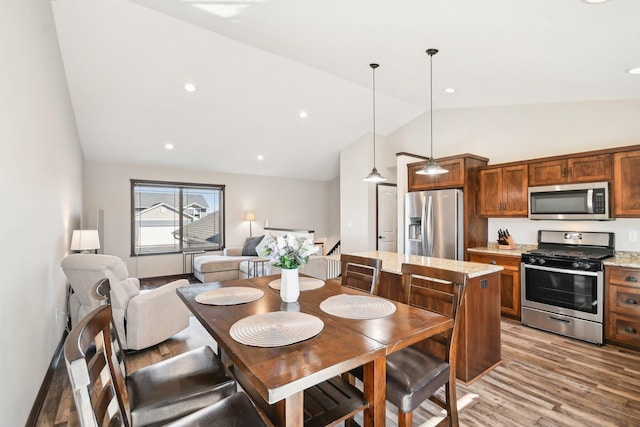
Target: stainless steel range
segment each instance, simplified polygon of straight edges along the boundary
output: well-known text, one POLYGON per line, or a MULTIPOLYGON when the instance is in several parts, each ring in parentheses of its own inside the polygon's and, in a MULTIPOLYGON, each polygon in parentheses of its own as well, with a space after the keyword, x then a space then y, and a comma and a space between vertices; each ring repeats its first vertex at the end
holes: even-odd
POLYGON ((521 320, 524 325, 603 345, 604 276, 603 260, 615 255, 614 233, 589 232, 538 231, 538 249, 524 253, 521 258, 522 274, 521 283, 522 307, 521 320))

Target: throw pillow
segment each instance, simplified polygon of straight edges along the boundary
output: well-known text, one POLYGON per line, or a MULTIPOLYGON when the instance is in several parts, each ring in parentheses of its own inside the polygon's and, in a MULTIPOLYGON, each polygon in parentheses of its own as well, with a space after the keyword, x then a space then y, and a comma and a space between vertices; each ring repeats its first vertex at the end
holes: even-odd
POLYGON ((264 237, 264 235, 261 236, 246 238, 243 248, 242 252, 242 256, 257 256, 256 247, 264 237))
POLYGON ((266 237, 268 236, 264 236, 262 240, 260 242, 256 247, 256 252, 258 256, 262 258, 265 257, 264 253, 264 249, 267 245, 268 238, 266 237))

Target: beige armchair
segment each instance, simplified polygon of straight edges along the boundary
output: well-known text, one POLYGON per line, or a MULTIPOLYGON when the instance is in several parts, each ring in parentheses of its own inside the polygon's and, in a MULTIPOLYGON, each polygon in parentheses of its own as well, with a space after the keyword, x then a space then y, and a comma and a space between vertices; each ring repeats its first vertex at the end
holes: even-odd
POLYGON ((138 279, 129 277, 126 265, 120 258, 108 255, 90 254, 72 254, 63 259, 61 266, 73 290, 69 303, 72 327, 95 307, 90 294, 91 287, 99 280, 106 277, 110 280, 114 323, 125 349, 138 350, 160 343, 189 326, 189 312, 185 305, 181 302, 176 293, 176 288, 188 285, 188 281, 183 279, 175 281, 149 291, 140 292, 138 279))

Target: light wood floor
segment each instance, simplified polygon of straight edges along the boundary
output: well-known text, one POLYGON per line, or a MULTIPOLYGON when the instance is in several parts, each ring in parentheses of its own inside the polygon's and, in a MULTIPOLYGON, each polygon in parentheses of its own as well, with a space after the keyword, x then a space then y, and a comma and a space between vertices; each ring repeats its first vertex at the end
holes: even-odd
MULTIPOLYGON (((640 426, 640 353, 608 345, 601 347, 527 328, 513 322, 502 321, 502 363, 492 371, 470 385, 458 384, 458 401, 461 426, 505 427, 522 426, 571 426, 640 426)), ((77 426, 78 422, 64 366, 63 362, 56 372, 37 426, 77 426)), ((195 319, 190 327, 167 342, 147 350, 129 354, 127 359, 132 370, 202 344, 213 344, 211 338, 195 319)), ((440 418, 439 408, 426 402, 414 414, 414 426, 434 426, 440 418)), ((395 408, 387 404, 387 426, 396 426, 395 408)))

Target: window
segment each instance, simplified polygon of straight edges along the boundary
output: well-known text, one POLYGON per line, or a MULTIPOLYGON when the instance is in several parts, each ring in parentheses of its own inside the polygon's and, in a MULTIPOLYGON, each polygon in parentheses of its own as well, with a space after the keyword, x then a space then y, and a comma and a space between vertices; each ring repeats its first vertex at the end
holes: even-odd
POLYGON ((132 256, 149 254, 174 253, 192 249, 218 250, 224 247, 224 185, 211 185, 131 180, 132 214, 132 234, 131 238, 132 256))

